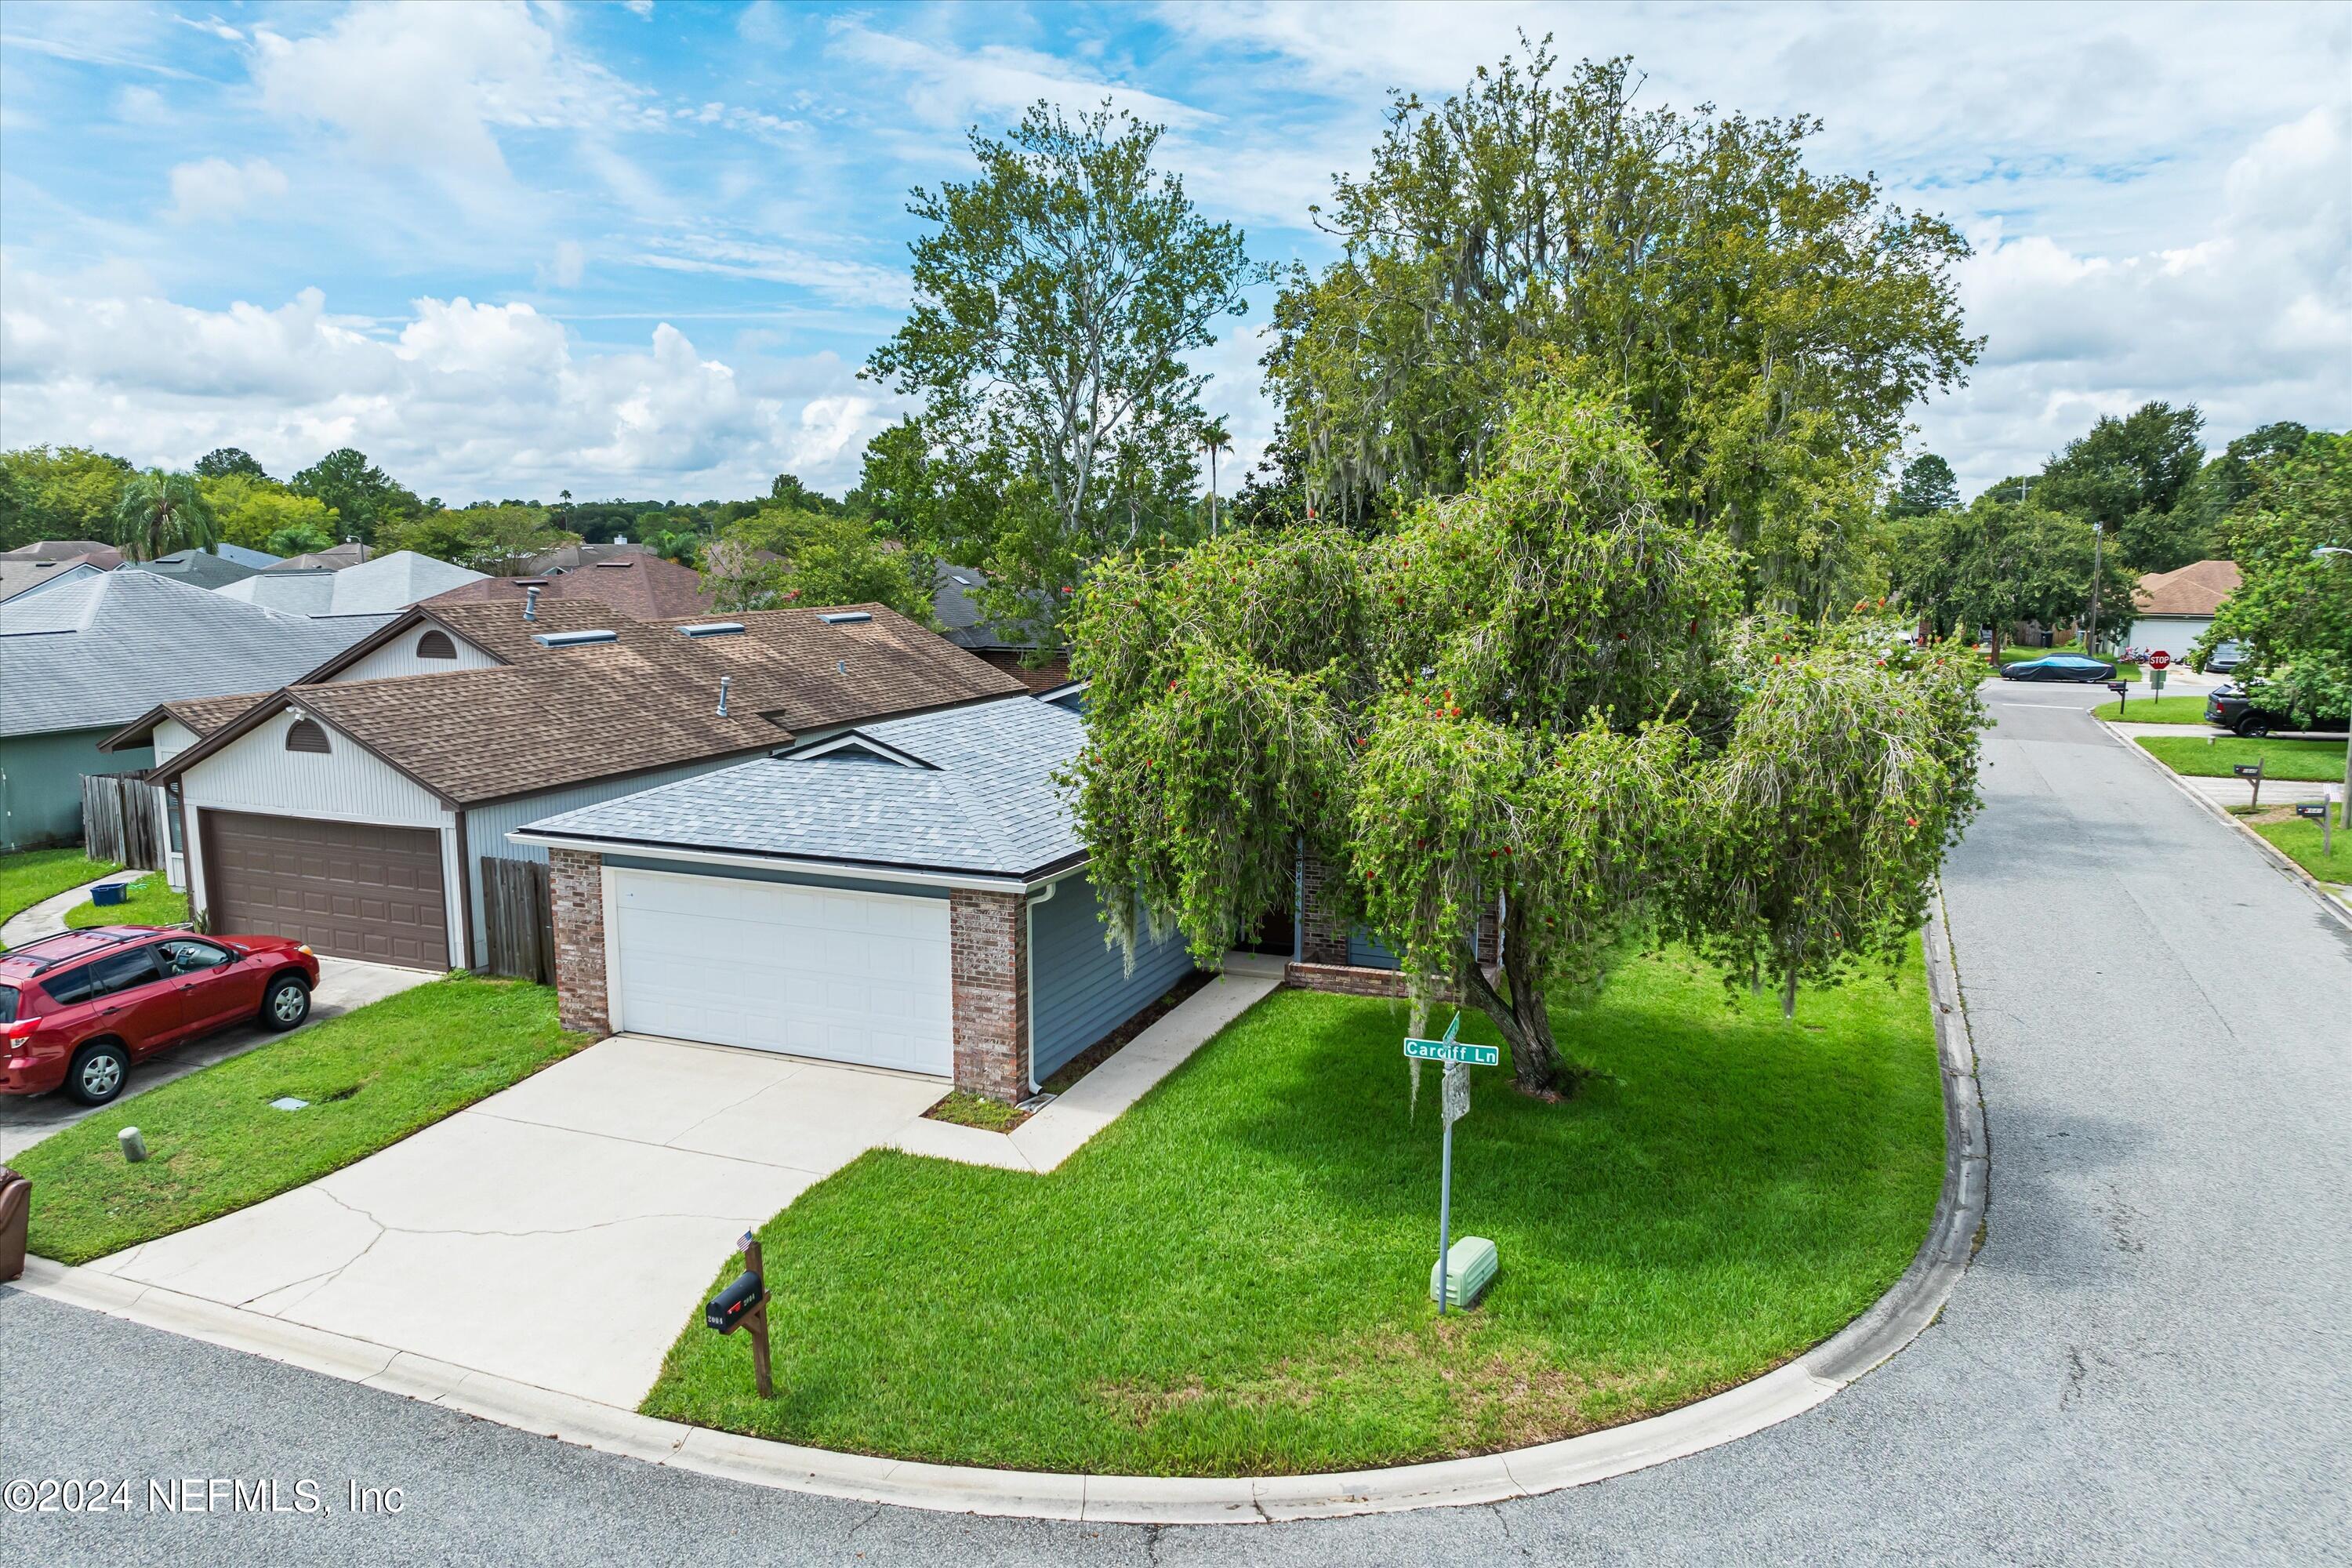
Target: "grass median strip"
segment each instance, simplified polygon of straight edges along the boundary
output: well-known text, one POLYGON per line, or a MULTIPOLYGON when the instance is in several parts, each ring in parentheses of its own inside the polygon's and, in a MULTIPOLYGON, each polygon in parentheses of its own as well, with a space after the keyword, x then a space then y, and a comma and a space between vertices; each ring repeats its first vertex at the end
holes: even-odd
POLYGON ((356 1009, 116 1105, 51 1136, 11 1162, 35 1183, 29 1249, 76 1265, 196 1225, 306 1184, 389 1145, 592 1043, 592 1037, 560 1030, 552 990, 521 983, 455 975, 356 1009), (128 1124, 140 1127, 152 1157, 134 1165, 120 1154, 116 1133, 128 1124), (279 1096, 308 1100, 307 1109, 289 1112, 270 1107, 279 1096))
MULTIPOLYGON (((1283 990, 1241 1018, 1054 1173, 1036 1176, 876 1151, 821 1184, 763 1227, 779 1397, 755 1398, 746 1341, 688 1325, 643 1407, 648 1414, 848 1451, 991 1466, 1166 1475, 1312 1471, 1423 1460, 1519 1446, 1656 1413, 1760 1373, 1827 1337, 1868 1307, 1906 1267, 1931 1215, 1943 1172, 1940 1084, 1921 970, 1801 995, 1796 1024, 1681 954, 1632 960, 1561 1030, 1563 1044, 1609 1074, 1572 1103, 1542 1104, 1511 1090, 1507 1068, 1474 1071, 1474 1109, 1455 1131, 1454 1231, 1496 1241, 1502 1272, 1481 1307, 1438 1321, 1426 1291, 1437 1238, 1439 1076, 1428 1071, 1411 1110, 1403 1007, 1383 1001, 1283 990)), ((1499 1043, 1482 1016, 1469 1016, 1465 1038, 1499 1043)))
POLYGON ((78 847, 26 851, 0 856, 0 921, 5 921, 49 898, 122 868, 116 863, 89 860, 78 847))
POLYGON ((2135 742, 2177 773, 2187 776, 2231 777, 2235 765, 2263 762, 2265 779, 2328 783, 2344 777, 2347 749, 2342 742, 2309 740, 2245 739, 2231 736, 2204 737, 2137 736, 2135 742))
POLYGON ((2324 853, 2325 837, 2320 822, 2295 818, 2283 813, 2267 811, 2259 818, 2249 821, 2247 825, 2313 877, 2326 883, 2352 883, 2352 830, 2337 826, 2333 834, 2333 856, 2324 853))
POLYGON ((183 924, 190 920, 188 895, 172 889, 163 873, 153 873, 131 884, 124 903, 103 907, 87 901, 68 911, 63 921, 68 929, 122 924, 166 926, 183 924))
POLYGON ((2158 698, 2135 698, 2121 701, 2108 701, 2093 710, 2094 716, 2099 719, 2116 721, 2190 725, 2203 725, 2206 699, 2200 694, 2158 698))

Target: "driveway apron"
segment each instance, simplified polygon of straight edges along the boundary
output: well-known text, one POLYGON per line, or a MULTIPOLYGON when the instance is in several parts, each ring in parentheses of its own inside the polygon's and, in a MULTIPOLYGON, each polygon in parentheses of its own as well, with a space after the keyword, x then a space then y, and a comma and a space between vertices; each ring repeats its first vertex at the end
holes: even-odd
POLYGON ((820 1179, 915 1119, 948 1089, 946 1080, 761 1053, 624 1036, 606 1040, 350 1167, 248 1209, 98 1261, 96 1269, 622 1407, 639 1403, 729 1246, 820 1179))

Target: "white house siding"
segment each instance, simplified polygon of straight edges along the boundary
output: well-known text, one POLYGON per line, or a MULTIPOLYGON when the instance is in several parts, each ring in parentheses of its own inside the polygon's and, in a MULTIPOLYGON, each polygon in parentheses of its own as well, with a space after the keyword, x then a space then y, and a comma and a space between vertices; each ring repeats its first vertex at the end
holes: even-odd
MULTIPOLYGON (((745 758, 737 756, 703 761, 661 771, 598 781, 470 807, 465 813, 468 853, 477 858, 488 857, 546 863, 548 857, 544 847, 510 843, 507 834, 531 822, 616 797, 631 795, 743 762, 745 758)), ((478 877, 467 878, 475 964, 488 963, 482 891, 478 877)))
MULTIPOLYGON (((288 752, 284 740, 296 717, 281 710, 219 752, 194 764, 182 777, 182 794, 189 814, 188 877, 201 905, 205 888, 198 811, 218 810, 436 830, 441 837, 445 895, 468 886, 456 852, 455 817, 433 794, 329 725, 330 753, 288 752)), ((446 899, 450 919, 448 952, 464 952, 458 921, 465 901, 455 896, 446 899)))
MULTIPOLYGON (((184 846, 182 842, 181 825, 168 789, 154 785, 158 813, 165 826, 168 847, 166 874, 168 886, 184 893, 188 888, 184 846)), ((152 736, 154 760, 152 765, 159 768, 197 740, 192 730, 173 720, 166 719, 158 723, 152 736)))
POLYGON ((457 654, 454 659, 425 659, 417 658, 415 648, 427 628, 415 628, 372 652, 331 678, 337 683, 490 667, 499 662, 484 650, 461 637, 446 633, 457 654))
POLYGON ((2142 616, 2132 622, 2129 646, 2149 649, 2161 649, 2181 661, 2211 626, 2211 616, 2142 616))

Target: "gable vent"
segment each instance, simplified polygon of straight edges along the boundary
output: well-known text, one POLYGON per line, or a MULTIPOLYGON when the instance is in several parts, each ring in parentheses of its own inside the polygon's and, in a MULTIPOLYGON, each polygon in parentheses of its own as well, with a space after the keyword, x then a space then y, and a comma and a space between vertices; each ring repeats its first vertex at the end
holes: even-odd
POLYGON ((607 629, 534 634, 533 640, 542 646, 552 648, 614 642, 617 641, 617 632, 607 629))
POLYGON ((692 625, 677 627, 680 634, 690 638, 698 638, 742 633, 745 629, 743 623, 721 622, 692 625))
POLYGON ((444 631, 430 628, 420 637, 416 646, 416 657, 421 659, 455 659, 457 655, 453 641, 444 631))
POLYGON ((871 613, 860 610, 821 614, 818 618, 828 625, 841 625, 868 622, 873 619, 871 613))
POLYGON ((331 753, 331 747, 323 728, 314 721, 303 718, 291 725, 286 733, 285 751, 325 754, 331 753))

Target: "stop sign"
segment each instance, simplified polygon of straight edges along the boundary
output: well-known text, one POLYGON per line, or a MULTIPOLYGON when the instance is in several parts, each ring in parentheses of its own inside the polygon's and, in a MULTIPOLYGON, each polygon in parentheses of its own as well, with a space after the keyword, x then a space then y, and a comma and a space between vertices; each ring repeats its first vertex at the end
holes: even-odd
POLYGON ((2156 650, 2149 655, 2148 665, 2153 669, 2161 670, 2168 668, 2171 661, 2168 652, 2162 650, 2156 650))

